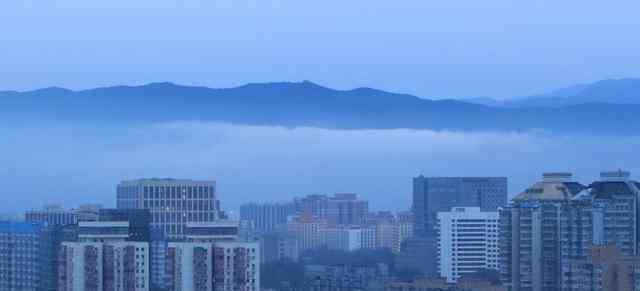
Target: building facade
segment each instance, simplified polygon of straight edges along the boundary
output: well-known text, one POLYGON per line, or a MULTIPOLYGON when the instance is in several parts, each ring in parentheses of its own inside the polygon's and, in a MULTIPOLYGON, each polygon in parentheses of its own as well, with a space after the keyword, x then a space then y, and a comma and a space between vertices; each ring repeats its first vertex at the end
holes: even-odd
POLYGON ((332 225, 338 224, 347 225, 363 224, 366 220, 368 212, 368 202, 363 200, 359 200, 356 193, 338 193, 333 196, 323 195, 310 195, 300 199, 296 199, 294 203, 297 215, 304 217, 323 220, 332 225))
POLYGON ((53 239, 51 229, 41 226, 43 225, 26 222, 0 222, 0 290, 15 291, 55 290, 55 269, 52 268, 51 262, 56 258, 52 248, 53 239))
POLYGON ((167 179, 138 179, 140 180, 122 181, 117 188, 117 209, 148 209, 151 213, 151 223, 153 227, 161 227, 168 239, 183 239, 186 222, 208 222, 217 220, 221 217, 220 204, 216 194, 216 181, 202 181, 167 179))
POLYGON ((167 289, 177 291, 239 291, 255 291, 260 290, 260 246, 258 242, 246 242, 238 241, 238 221, 220 221, 213 223, 191 223, 187 225, 187 242, 169 242, 167 252, 167 289))
POLYGON ((164 233, 161 228, 151 228, 150 255, 150 269, 151 275, 150 280, 152 289, 166 289, 166 283, 167 279, 166 274, 166 262, 168 242, 164 233))
POLYGON ((34 222, 41 223, 44 225, 65 225, 76 224, 78 221, 78 217, 77 213, 71 210, 65 210, 62 206, 56 205, 45 205, 42 209, 36 210, 30 210, 25 213, 25 220, 28 222, 34 222))
POLYGON ((111 290, 116 291, 142 291, 149 290, 149 265, 146 259, 149 255, 148 243, 143 242, 112 241, 108 242, 63 242, 59 256, 59 291, 66 291, 76 290, 93 291, 111 290))
POLYGON ((63 291, 85 290, 90 291, 145 291, 150 289, 150 251, 149 242, 137 241, 130 241, 129 221, 81 221, 78 225, 77 241, 71 242, 62 242, 58 257, 58 290, 63 291))
POLYGON ((485 269, 498 269, 499 250, 498 245, 498 211, 481 211, 479 207, 457 207, 448 212, 438 212, 438 268, 441 277, 446 278, 447 282, 454 283, 465 274, 470 274, 485 269))
POLYGON ((329 265, 304 265, 305 284, 304 289, 310 291, 383 291, 385 282, 389 276, 388 266, 384 264, 379 264, 375 265, 352 266, 344 265, 339 265, 335 266, 329 265))
POLYGON ((320 229, 320 238, 322 242, 327 248, 331 250, 352 251, 357 250, 362 248, 362 232, 361 228, 357 227, 337 227, 333 226, 320 229))
POLYGON ((295 239, 300 253, 304 251, 318 248, 323 245, 320 232, 323 229, 327 226, 326 221, 308 218, 297 218, 287 223, 286 228, 286 232, 295 239))
POLYGON ((265 263, 282 260, 290 260, 296 262, 299 258, 299 250, 296 238, 285 231, 277 231, 275 232, 265 233, 261 235, 259 240, 261 252, 261 262, 265 263))
POLYGON ((629 179, 631 173, 620 171, 603 172, 599 181, 594 182, 572 198, 570 202, 561 209, 561 236, 562 284, 563 290, 575 290, 575 282, 581 282, 583 274, 574 272, 576 270, 574 262, 582 262, 594 256, 593 247, 612 247, 622 256, 629 257, 638 255, 639 232, 638 227, 638 207, 640 191, 640 183, 629 179))
POLYGON ((622 254, 615 245, 609 246, 592 246, 584 258, 576 259, 571 259, 565 262, 563 272, 568 272, 572 273, 571 279, 563 282, 563 291, 580 291, 584 290, 603 291, 640 291, 640 257, 636 256, 630 256, 622 254))
POLYGON ((417 235, 421 236, 436 237, 437 213, 443 211, 448 211, 453 207, 480 207, 482 211, 495 211, 500 207, 507 206, 507 178, 503 177, 430 177, 418 176, 413 179, 413 203, 414 221, 415 225, 414 230, 417 235))
POLYGON ((500 258, 499 262, 501 279, 504 285, 514 291, 555 291, 561 289, 561 251, 559 242, 561 238, 560 229, 560 210, 568 204, 571 198, 584 189, 583 185, 572 181, 571 173, 545 173, 542 180, 529 187, 522 193, 513 198, 510 205, 499 211, 500 234, 499 238, 500 258))
POLYGON ((255 229, 260 232, 265 232, 274 231, 278 226, 286 224, 288 217, 295 214, 295 206, 291 203, 247 203, 240 206, 240 219, 254 222, 255 229))

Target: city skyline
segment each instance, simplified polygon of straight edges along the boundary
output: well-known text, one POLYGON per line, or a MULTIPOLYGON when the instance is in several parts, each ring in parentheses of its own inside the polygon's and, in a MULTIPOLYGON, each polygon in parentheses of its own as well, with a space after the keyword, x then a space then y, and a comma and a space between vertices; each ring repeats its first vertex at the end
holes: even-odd
POLYGON ((0 291, 640 291, 640 47, 640 0, 563 0, 404 1, 338 0, 163 0, 55 1, 19 0, 0 4, 0 241, 0 291))

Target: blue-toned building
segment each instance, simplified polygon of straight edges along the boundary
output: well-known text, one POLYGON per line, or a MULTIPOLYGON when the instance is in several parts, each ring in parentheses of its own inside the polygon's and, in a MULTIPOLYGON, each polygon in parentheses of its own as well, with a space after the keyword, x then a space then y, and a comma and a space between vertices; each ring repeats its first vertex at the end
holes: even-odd
POLYGON ((6 291, 21 290, 19 291, 40 290, 56 290, 55 259, 53 232, 51 228, 46 228, 39 224, 24 222, 0 221, 0 290, 6 291))

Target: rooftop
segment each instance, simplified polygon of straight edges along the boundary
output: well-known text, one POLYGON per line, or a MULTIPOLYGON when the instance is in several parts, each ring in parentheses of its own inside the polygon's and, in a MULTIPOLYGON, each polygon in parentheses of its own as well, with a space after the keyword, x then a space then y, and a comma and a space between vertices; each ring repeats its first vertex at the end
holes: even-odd
POLYGON ((544 173, 542 181, 536 183, 528 188, 523 192, 517 195, 513 199, 513 201, 542 200, 557 201, 568 200, 585 188, 584 186, 579 183, 571 181, 572 173, 560 172, 558 173, 544 173))

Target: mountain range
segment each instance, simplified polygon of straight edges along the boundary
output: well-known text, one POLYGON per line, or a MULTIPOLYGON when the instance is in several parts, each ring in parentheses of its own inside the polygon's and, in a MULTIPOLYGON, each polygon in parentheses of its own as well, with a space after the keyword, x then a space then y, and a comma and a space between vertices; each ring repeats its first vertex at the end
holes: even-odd
POLYGON ((504 100, 499 100, 491 97, 465 99, 464 101, 491 106, 516 107, 558 107, 591 103, 635 104, 640 104, 640 79, 608 79, 589 84, 583 84, 575 85, 560 89, 547 93, 530 96, 512 98, 504 100))
POLYGON ((489 130, 504 131, 544 130, 561 132, 606 133, 640 133, 640 124, 637 120, 640 112, 640 79, 603 80, 592 84, 574 86, 549 93, 506 101, 499 101, 489 98, 470 100, 433 100, 406 94, 397 94, 369 88, 359 88, 351 90, 334 90, 308 81, 252 84, 231 88, 219 89, 178 85, 170 83, 155 83, 139 86, 118 86, 76 91, 54 87, 24 92, 0 91, 0 119, 9 122, 23 122, 29 120, 61 121, 91 123, 125 123, 188 121, 207 121, 237 124, 294 127, 302 126, 335 129, 392 129, 399 128, 445 130, 489 130))

